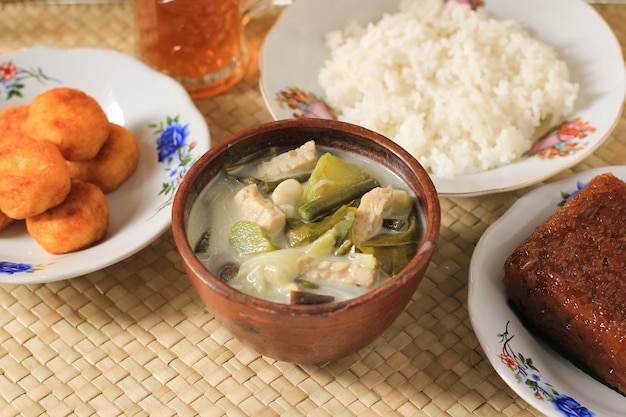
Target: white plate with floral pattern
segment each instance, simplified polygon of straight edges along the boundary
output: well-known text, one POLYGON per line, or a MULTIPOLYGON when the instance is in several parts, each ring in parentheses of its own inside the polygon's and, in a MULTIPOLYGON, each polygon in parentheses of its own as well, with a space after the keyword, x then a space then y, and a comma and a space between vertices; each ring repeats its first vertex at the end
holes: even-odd
MULTIPOLYGON (((484 6, 492 16, 502 19, 511 18, 537 38, 555 47, 560 56, 568 65, 572 81, 581 84, 574 114, 561 124, 537 133, 537 146, 520 160, 502 167, 482 172, 450 178, 432 177, 433 181, 440 195, 446 197, 464 197, 512 190, 525 187, 544 180, 578 163, 591 154, 607 138, 619 119, 626 92, 626 71, 619 44, 610 28, 593 7, 581 0, 500 0, 484 2, 484 6)), ((325 34, 330 31, 342 29, 354 21, 362 25, 379 20, 384 14, 396 11, 400 0, 298 0, 287 8, 266 38, 260 55, 261 91, 267 107, 275 119, 285 119, 295 117, 333 117, 324 103, 323 91, 318 82, 318 73, 331 54, 325 45, 325 34)))
POLYGON ((51 255, 41 248, 27 232, 23 221, 15 222, 0 233, 0 283, 14 284, 41 283, 71 278, 89 273, 111 265, 141 250, 161 235, 171 224, 171 203, 179 182, 190 167, 210 146, 210 138, 207 124, 183 88, 174 80, 153 70, 136 59, 115 51, 100 49, 59 49, 38 47, 19 50, 0 56, 0 110, 18 105, 30 103, 35 96, 49 89, 62 86, 80 89, 95 98, 103 108, 110 121, 128 128, 138 140, 140 149, 140 160, 136 171, 121 187, 107 195, 110 211, 110 224, 106 238, 94 246, 75 252, 62 255, 51 255))
POLYGON ((509 305, 502 282, 505 258, 550 215, 556 211, 560 203, 574 194, 594 176, 609 172, 626 182, 626 166, 611 166, 589 170, 566 179, 537 188, 522 197, 500 218, 487 229, 477 244, 470 262, 468 307, 472 325, 485 354, 497 372, 514 391, 531 405, 546 415, 558 417, 571 416, 589 417, 593 416, 622 417, 626 408, 626 397, 601 383, 577 367, 531 332, 527 330, 509 305))

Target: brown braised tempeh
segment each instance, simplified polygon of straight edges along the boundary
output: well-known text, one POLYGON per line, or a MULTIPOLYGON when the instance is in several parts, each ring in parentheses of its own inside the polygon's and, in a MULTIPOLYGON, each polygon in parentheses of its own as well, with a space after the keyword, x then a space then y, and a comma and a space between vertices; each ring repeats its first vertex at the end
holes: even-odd
POLYGON ((611 174, 603 174, 592 179, 582 190, 538 227, 505 261, 504 284, 508 298, 524 319, 577 360, 587 366, 608 384, 626 394, 626 184, 611 174))

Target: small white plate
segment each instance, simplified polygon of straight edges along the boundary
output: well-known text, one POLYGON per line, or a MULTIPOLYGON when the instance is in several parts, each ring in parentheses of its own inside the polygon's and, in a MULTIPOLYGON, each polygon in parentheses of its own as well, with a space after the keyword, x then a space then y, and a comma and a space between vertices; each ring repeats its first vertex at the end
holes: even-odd
POLYGON ((590 170, 573 176, 567 179, 537 188, 522 197, 499 219, 488 228, 479 241, 472 256, 469 273, 468 307, 472 325, 485 354, 497 372, 512 389, 532 406, 549 416, 592 416, 623 417, 626 409, 626 397, 609 388, 578 368, 525 328, 509 305, 502 282, 505 258, 539 225, 558 208, 557 204, 563 199, 561 192, 570 194, 595 176, 604 173, 609 172, 626 181, 626 166, 613 166, 590 170), (576 408, 575 403, 594 414, 584 414, 582 408, 570 414, 565 412, 566 406, 576 408), (531 359, 534 370, 523 363, 531 359))
POLYGON ((0 283, 16 284, 49 282, 83 275, 111 265, 141 250, 162 234, 171 224, 171 203, 179 181, 189 168, 210 146, 208 126, 184 89, 172 79, 155 71, 133 58, 114 51, 98 49, 59 49, 40 47, 20 50, 0 56, 0 110, 18 105, 30 103, 35 96, 49 89, 62 86, 80 89, 97 100, 103 108, 110 121, 128 128, 139 141, 140 159, 136 172, 118 189, 107 195, 110 211, 110 224, 106 238, 93 247, 63 255, 50 255, 27 233, 23 220, 16 222, 0 233, 0 283), (163 152, 160 163, 156 140, 169 144, 170 133, 178 133, 181 140, 171 148, 172 153, 163 152))
MULTIPOLYGON (((535 37, 553 46, 568 65, 572 81, 580 83, 580 91, 574 113, 564 127, 577 130, 577 136, 569 136, 565 129, 561 130, 560 144, 550 150, 550 157, 540 154, 525 157, 514 163, 496 169, 449 179, 433 176, 433 181, 440 195, 445 197, 478 195, 513 190, 540 182, 581 161, 588 156, 607 138, 619 119, 626 94, 626 71, 619 44, 610 28, 591 6, 580 0, 522 1, 514 0, 485 1, 485 8, 496 18, 510 18, 516 20, 535 37)), ((298 0, 286 9, 265 40, 260 56, 261 91, 267 106, 275 119, 285 119, 303 115, 324 117, 323 91, 318 83, 318 73, 330 55, 324 43, 325 34, 332 30, 343 29, 354 20, 361 25, 381 19, 383 14, 396 11, 400 0, 298 0), (289 107, 283 95, 289 96, 289 107)))

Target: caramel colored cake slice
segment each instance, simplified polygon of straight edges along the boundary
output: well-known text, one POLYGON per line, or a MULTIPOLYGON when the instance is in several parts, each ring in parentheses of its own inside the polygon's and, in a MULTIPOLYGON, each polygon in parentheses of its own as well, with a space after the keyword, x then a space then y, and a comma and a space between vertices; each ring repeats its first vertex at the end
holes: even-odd
POLYGON ((533 231, 506 260, 504 282, 507 296, 522 318, 574 359, 587 367, 608 384, 626 394, 626 184, 611 174, 603 174, 594 178, 577 194, 533 231))

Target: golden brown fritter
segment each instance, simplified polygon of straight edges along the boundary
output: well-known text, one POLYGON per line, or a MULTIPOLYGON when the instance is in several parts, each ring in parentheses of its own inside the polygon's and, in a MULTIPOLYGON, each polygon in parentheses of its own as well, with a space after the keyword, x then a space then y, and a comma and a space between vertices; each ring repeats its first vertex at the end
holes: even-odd
POLYGON ((73 180, 71 190, 66 199, 59 205, 50 209, 43 213, 26 219, 26 226, 29 233, 47 252, 54 254, 61 254, 76 251, 92 245, 102 240, 106 235, 109 224, 109 207, 105 196, 101 189, 96 185, 73 180))
POLYGON ((21 105, 19 106, 9 107, 0 112, 0 143, 13 142, 26 136, 25 130, 29 112, 29 105, 21 105))
POLYGON ((1 211, 0 212, 0 231, 4 230, 5 229, 15 221, 16 220, 11 218, 1 211))
POLYGON ((94 158, 107 139, 109 132, 109 121, 104 111, 96 100, 80 90, 62 87, 49 90, 35 97, 30 105, 28 119, 26 125, 26 131, 31 137, 41 140, 48 140, 57 145, 66 160, 86 160, 94 158))
POLYGON ((0 144, 0 210, 10 217, 16 219, 22 219, 39 214, 61 203, 69 193, 71 186, 70 172, 65 160, 56 146, 48 141, 41 141, 23 137, 22 141, 0 144))
POLYGON ((87 161, 68 161, 71 176, 82 181, 92 183, 97 185, 106 193, 113 191, 126 181, 135 172, 139 159, 139 149, 137 141, 133 134, 126 128, 110 122, 110 132, 107 140, 95 158, 87 161))

